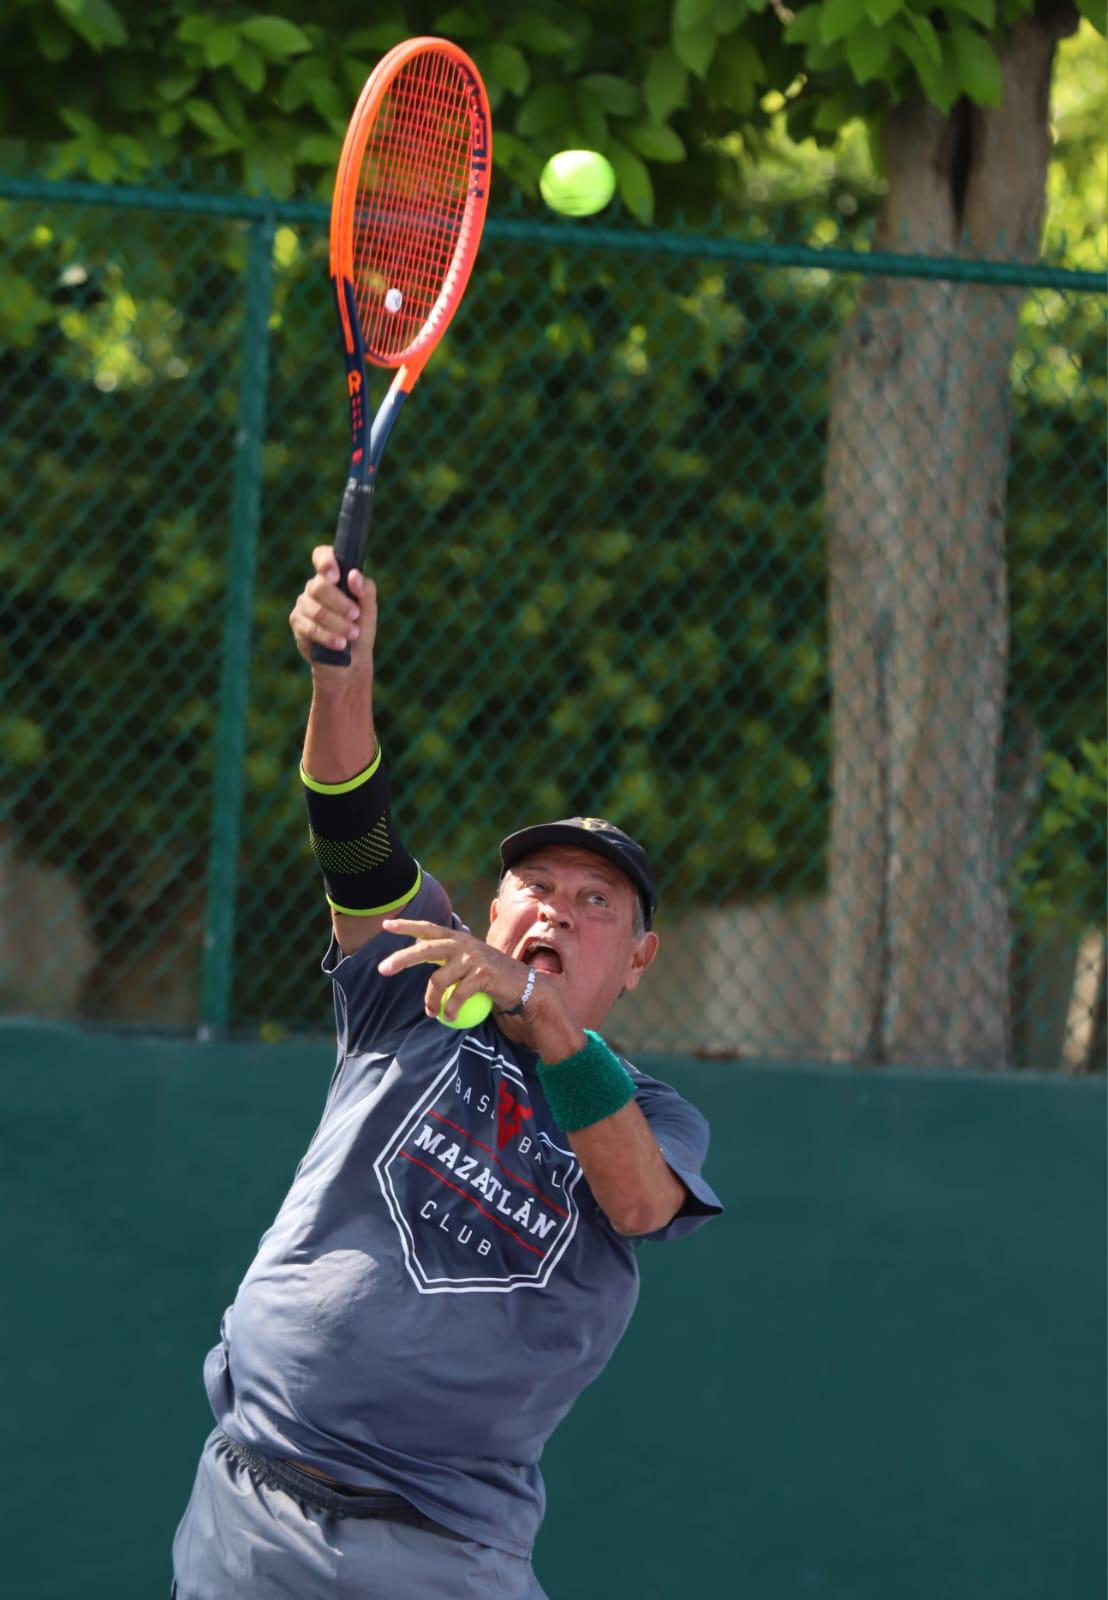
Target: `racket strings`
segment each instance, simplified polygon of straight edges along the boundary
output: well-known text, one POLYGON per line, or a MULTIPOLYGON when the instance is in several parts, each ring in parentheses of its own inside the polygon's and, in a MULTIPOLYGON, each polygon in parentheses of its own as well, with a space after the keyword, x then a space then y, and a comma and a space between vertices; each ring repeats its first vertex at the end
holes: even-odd
MULTIPOLYGON (((402 83, 387 134, 385 171, 376 223, 367 240, 367 260, 383 258, 381 277, 393 277, 409 308, 403 322, 420 326, 434 306, 450 264, 467 195, 469 162, 469 126, 466 102, 457 93, 450 95, 443 80, 450 64, 435 60, 435 79, 402 83), (419 178, 413 195, 411 177, 419 178)), ((408 343, 388 308, 384 329, 393 334, 392 345, 408 343)))
POLYGON ((355 286, 359 315, 368 348, 386 360, 395 359, 413 343, 431 315, 447 281, 469 201, 472 131, 468 87, 464 74, 444 55, 430 53, 413 58, 389 85, 363 156, 354 216, 355 286))

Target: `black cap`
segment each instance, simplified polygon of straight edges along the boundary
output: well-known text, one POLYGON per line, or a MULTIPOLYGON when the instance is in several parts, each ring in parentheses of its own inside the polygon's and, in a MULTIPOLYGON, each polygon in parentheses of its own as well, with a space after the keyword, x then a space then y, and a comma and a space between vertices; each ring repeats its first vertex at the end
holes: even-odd
POLYGON ((506 870, 526 856, 549 845, 565 845, 592 851, 612 863, 631 880, 638 891, 643 905, 645 928, 651 928, 657 906, 657 893, 645 851, 636 841, 609 821, 594 817, 575 817, 522 829, 506 837, 500 845, 501 862, 506 870))

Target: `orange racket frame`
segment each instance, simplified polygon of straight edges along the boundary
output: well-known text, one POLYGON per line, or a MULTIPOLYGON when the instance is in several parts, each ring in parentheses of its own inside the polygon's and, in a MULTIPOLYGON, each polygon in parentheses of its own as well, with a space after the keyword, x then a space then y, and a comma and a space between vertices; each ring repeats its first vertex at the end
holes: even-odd
MULTIPOLYGON (((333 191, 330 233, 330 273, 340 328, 351 420, 350 467, 334 540, 342 588, 348 593, 348 571, 362 565, 370 525, 377 468, 400 409, 450 322, 466 289, 480 242, 487 207, 491 160, 491 121, 487 93, 475 64, 456 44, 436 37, 417 37, 396 46, 382 58, 364 86, 346 132, 333 191), (389 389, 370 427, 365 395, 366 363, 395 370, 389 389), (384 297, 388 272, 395 269, 411 287, 404 319, 396 318, 384 297), (437 177, 441 199, 432 192, 437 177)), ((350 654, 313 646, 313 660, 346 666, 350 654)))

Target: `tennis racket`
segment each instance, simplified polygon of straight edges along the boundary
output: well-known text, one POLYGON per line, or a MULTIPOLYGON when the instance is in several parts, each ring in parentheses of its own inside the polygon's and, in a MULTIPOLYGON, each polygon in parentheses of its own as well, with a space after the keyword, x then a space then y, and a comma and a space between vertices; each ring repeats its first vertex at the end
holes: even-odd
MULTIPOLYGON (((377 469, 400 409, 454 315, 469 279, 485 219, 491 163, 491 121, 486 90, 474 63, 460 48, 444 39, 420 36, 397 45, 382 58, 366 83, 349 124, 336 173, 330 226, 330 271, 340 328, 350 409, 351 456, 334 542, 342 590, 349 594, 348 572, 362 566, 371 519, 377 469), (370 426, 365 392, 367 363, 395 370, 391 385, 370 426)), ((346 666, 350 663, 349 647, 339 652, 314 643, 312 661, 346 666)))

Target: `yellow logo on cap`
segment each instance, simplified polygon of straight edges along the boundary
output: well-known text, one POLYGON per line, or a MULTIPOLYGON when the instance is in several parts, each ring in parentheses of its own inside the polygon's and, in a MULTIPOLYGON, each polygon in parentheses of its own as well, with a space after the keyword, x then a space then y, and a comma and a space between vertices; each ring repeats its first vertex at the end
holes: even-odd
POLYGON ((589 817, 581 819, 581 825, 585 828, 591 831, 597 831, 612 828, 612 824, 601 818, 589 817))

